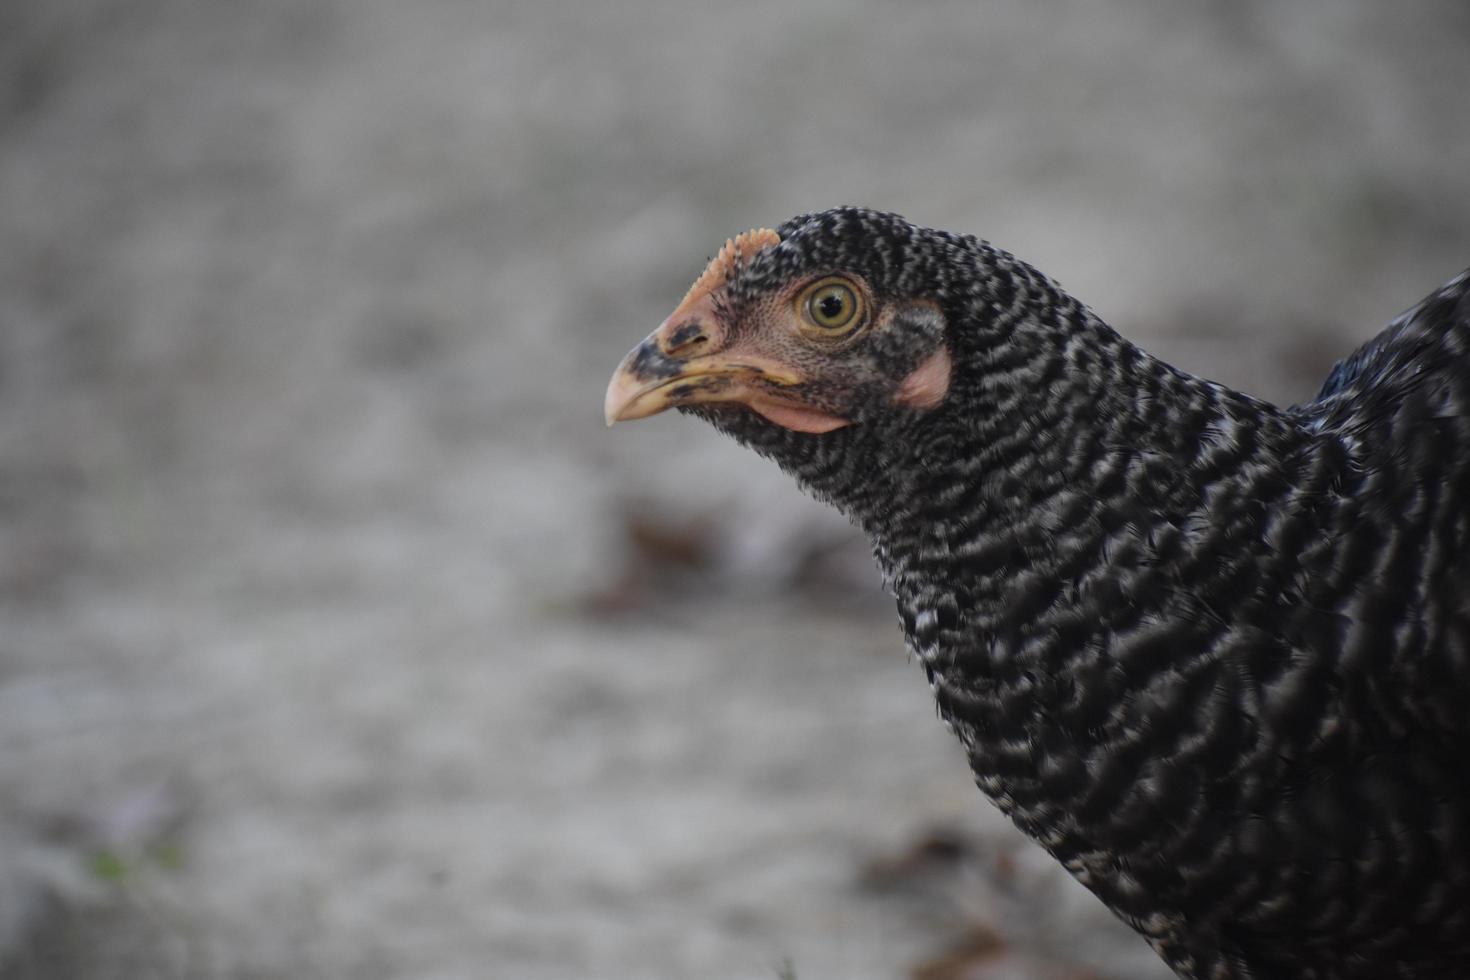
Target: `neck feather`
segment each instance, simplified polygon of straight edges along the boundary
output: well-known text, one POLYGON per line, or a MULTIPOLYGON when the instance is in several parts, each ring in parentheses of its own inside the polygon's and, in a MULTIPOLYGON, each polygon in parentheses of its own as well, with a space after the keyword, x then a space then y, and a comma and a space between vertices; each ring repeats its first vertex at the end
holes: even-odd
MULTIPOLYGON (((1303 506, 1332 474, 1304 451, 1317 438, 1281 409, 1172 369, 1121 338, 1079 304, 1064 298, 1049 305, 1028 304, 1008 322, 951 337, 958 366, 946 406, 882 426, 845 429, 823 442, 791 440, 764 448, 818 496, 832 501, 867 532, 898 602, 909 647, 926 669, 942 710, 969 749, 980 786, 1042 842, 1076 824, 1055 818, 1059 791, 1037 770, 1048 758, 1067 757, 1066 745, 1103 744, 1164 720, 1149 711, 1192 717, 1210 695, 1209 684, 1165 704, 1135 697, 1164 675, 1192 676, 1223 631, 1226 606, 1290 592, 1284 583, 1264 581, 1259 551, 1270 539, 1272 514, 1306 525, 1303 506)), ((1276 665, 1253 668, 1269 679, 1276 665)))

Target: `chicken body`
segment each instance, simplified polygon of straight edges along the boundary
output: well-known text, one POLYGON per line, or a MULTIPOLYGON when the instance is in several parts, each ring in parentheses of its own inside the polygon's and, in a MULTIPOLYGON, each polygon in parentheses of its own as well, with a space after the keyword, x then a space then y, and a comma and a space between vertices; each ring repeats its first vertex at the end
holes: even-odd
POLYGON ((1461 274, 1336 368, 1314 402, 1282 409, 1175 370, 1128 343, 1038 271, 980 240, 916 227, 891 214, 848 208, 795 218, 776 230, 732 241, 670 320, 626 359, 609 392, 609 419, 681 406, 768 456, 863 527, 897 600, 907 646, 928 675, 940 713, 964 745, 979 789, 1148 940, 1180 976, 1197 980, 1377 980, 1470 976, 1470 277, 1461 274), (828 317, 850 293, 856 313, 828 317))

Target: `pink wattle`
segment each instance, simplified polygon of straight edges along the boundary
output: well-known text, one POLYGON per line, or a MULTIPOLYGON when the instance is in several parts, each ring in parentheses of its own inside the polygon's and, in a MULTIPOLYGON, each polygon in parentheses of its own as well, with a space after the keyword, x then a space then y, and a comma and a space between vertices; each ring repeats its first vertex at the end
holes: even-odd
POLYGON ((793 431, 815 434, 825 433, 851 424, 848 420, 812 409, 773 399, 755 397, 746 402, 750 408, 771 422, 793 431))

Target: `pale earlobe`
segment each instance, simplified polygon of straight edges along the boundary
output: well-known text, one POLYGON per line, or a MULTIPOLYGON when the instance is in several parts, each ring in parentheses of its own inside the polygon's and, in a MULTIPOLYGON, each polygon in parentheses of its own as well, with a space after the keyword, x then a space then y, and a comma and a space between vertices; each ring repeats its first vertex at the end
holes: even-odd
POLYGON ((933 409, 942 403, 948 394, 952 372, 952 361, 947 346, 941 342, 940 346, 903 380, 894 396, 894 404, 921 410, 933 409))

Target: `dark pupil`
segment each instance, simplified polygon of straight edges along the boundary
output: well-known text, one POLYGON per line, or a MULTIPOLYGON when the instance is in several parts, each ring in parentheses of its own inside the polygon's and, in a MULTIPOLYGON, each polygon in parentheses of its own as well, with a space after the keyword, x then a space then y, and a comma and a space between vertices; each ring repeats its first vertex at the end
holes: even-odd
POLYGON ((843 313, 845 306, 843 298, 838 293, 829 293, 818 299, 818 311, 820 316, 825 319, 832 320, 836 319, 843 313))

